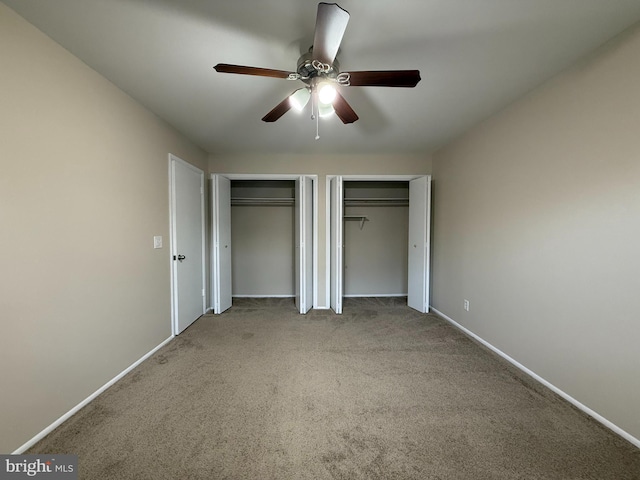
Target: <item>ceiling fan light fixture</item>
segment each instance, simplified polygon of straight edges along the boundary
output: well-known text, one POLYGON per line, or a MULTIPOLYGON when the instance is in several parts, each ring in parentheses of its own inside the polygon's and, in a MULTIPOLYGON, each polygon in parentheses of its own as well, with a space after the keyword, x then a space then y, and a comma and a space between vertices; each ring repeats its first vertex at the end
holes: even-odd
POLYGON ((308 52, 299 57, 295 72, 265 68, 219 63, 214 68, 217 72, 277 78, 303 82, 308 86, 297 90, 284 99, 261 119, 269 123, 275 122, 291 109, 302 111, 311 99, 311 119, 316 121, 316 139, 318 139, 318 119, 335 113, 343 124, 351 124, 358 120, 358 116, 341 93, 344 88, 368 86, 385 87, 415 87, 421 79, 419 70, 374 70, 341 72, 336 56, 340 48, 343 36, 350 16, 348 12, 335 3, 327 3, 323 1, 318 4, 313 42, 308 52))
POLYGON ((298 111, 302 111, 308 102, 310 98, 310 91, 306 88, 300 88, 291 94, 289 98, 289 102, 292 108, 298 111))
POLYGON ((332 104, 319 103, 318 106, 318 115, 321 117, 327 117, 331 116, 335 112, 334 108, 332 104))
POLYGON ((322 83, 318 91, 318 99, 320 104, 331 105, 336 97, 336 90, 334 86, 329 83, 322 83))

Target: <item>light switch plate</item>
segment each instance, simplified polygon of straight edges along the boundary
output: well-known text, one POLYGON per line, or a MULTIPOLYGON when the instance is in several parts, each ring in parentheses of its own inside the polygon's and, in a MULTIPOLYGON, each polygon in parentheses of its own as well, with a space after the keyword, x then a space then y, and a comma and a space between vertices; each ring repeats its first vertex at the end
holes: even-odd
POLYGON ((157 249, 162 248, 162 236, 154 236, 154 249, 157 249))

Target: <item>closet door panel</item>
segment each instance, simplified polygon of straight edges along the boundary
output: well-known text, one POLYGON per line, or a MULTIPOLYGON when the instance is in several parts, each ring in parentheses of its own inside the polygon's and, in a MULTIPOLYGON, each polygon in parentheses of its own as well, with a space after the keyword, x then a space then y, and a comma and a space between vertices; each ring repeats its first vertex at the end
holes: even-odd
POLYGON ((343 281, 343 178, 339 176, 330 179, 330 305, 336 314, 342 314, 343 281))
POLYGON ((305 314, 311 309, 313 301, 313 190, 312 179, 307 177, 301 177, 296 180, 295 211, 295 267, 296 277, 295 281, 296 297, 296 307, 301 314, 305 314))
POLYGON ((430 206, 430 177, 421 177, 410 181, 409 187, 409 233, 408 256, 408 306, 423 313, 429 312, 429 228, 430 206))
POLYGON ((303 177, 303 200, 304 198, 303 211, 304 222, 303 231, 303 242, 304 248, 302 258, 302 263, 304 266, 304 272, 302 276, 304 283, 303 291, 305 299, 304 310, 300 313, 307 313, 313 306, 314 271, 313 270, 313 235, 314 231, 313 227, 314 223, 313 206, 313 179, 308 177, 303 177))
POLYGON ((213 289, 214 313, 220 314, 232 306, 232 286, 231 239, 231 187, 229 178, 214 174, 213 181, 212 209, 213 215, 212 235, 213 239, 213 289))

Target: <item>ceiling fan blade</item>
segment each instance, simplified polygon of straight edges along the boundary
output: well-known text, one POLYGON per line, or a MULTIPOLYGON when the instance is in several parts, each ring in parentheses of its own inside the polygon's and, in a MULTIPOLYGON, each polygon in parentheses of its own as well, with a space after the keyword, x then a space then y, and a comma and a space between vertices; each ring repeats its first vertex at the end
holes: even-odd
POLYGON ((370 86, 393 87, 407 87, 411 88, 416 86, 421 79, 419 70, 395 70, 393 71, 364 71, 348 72, 350 76, 349 82, 350 86, 370 86))
POLYGON ((333 107, 337 116, 338 116, 343 123, 347 124, 352 123, 358 120, 359 118, 358 116, 352 108, 340 93, 336 91, 336 96, 333 102, 333 107))
POLYGON ((332 4, 321 2, 318 6, 313 45, 313 59, 321 62, 325 64, 332 65, 337 54, 350 16, 348 12, 336 4, 332 4))
POLYGON ((262 121, 267 122, 275 122, 287 112, 291 109, 290 101, 288 96, 281 102, 277 105, 269 112, 262 118, 262 121))
POLYGON ((287 79, 289 78, 290 72, 279 70, 245 66, 226 64, 217 64, 214 68, 218 72, 258 76, 262 76, 287 79))

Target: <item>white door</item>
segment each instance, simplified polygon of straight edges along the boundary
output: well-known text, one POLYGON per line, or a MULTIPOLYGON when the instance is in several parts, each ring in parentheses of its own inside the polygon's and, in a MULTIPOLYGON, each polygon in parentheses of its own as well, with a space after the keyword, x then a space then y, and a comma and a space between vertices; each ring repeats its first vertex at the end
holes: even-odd
POLYGON ((171 241, 172 283, 172 310, 173 331, 177 336, 205 312, 204 253, 204 175, 203 171, 173 156, 170 156, 171 188, 171 241))
POLYGON ((231 253, 231 188, 229 179, 219 175, 213 175, 212 182, 212 240, 213 244, 212 267, 212 286, 213 308, 215 314, 220 314, 232 306, 231 253))
POLYGON ((342 177, 338 176, 330 179, 330 305, 336 314, 342 314, 343 280, 343 181, 342 177))
POLYGON ((304 315, 311 309, 313 301, 313 182, 311 178, 303 176, 296 180, 295 209, 295 243, 296 247, 295 256, 295 302, 299 312, 304 315))
POLYGON ((409 230, 408 237, 409 241, 408 250, 408 306, 421 312, 425 313, 429 311, 429 266, 430 244, 430 178, 425 176, 409 181, 409 230))

